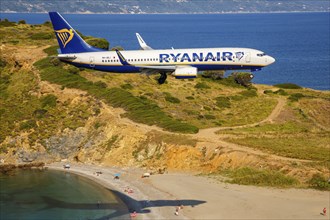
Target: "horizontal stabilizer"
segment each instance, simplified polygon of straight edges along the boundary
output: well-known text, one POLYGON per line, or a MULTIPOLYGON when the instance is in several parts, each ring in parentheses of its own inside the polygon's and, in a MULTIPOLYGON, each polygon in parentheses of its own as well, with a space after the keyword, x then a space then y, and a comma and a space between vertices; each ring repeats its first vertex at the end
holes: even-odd
POLYGON ((62 54, 60 54, 56 57, 62 60, 75 60, 77 57, 74 55, 62 54))

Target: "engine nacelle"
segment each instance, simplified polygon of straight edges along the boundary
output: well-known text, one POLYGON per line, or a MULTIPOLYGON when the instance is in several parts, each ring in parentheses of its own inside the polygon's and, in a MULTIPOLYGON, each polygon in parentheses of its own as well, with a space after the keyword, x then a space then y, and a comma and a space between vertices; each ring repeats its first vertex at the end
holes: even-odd
POLYGON ((197 71, 198 71, 196 67, 177 67, 173 74, 171 75, 175 76, 176 79, 180 79, 195 78, 197 77, 197 71))

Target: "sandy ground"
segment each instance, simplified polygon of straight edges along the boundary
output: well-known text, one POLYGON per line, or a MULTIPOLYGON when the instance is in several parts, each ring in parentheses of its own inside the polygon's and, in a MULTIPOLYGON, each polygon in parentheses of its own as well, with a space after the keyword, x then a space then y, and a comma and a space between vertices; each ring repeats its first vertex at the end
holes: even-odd
MULTIPOLYGON (((221 183, 212 179, 188 174, 171 173, 159 175, 153 175, 149 178, 140 178, 144 171, 140 169, 128 168, 105 167, 94 165, 71 164, 70 171, 87 177, 97 182, 114 191, 127 205, 130 211, 136 210, 138 214, 134 219, 329 219, 330 199, 330 192, 325 192, 312 190, 292 189, 278 189, 236 185, 221 183), (183 209, 179 210, 179 216, 175 216, 175 208, 179 205, 183 205, 183 209), (115 173, 119 173, 122 175, 118 181, 113 178, 115 173), (321 215, 322 210, 325 206, 328 212, 326 216, 321 215), (125 190, 128 186, 134 192, 129 194, 125 190), (103 172, 100 175, 96 175, 96 171, 103 172)), ((63 163, 55 163, 48 166, 49 168, 63 170, 63 163)))

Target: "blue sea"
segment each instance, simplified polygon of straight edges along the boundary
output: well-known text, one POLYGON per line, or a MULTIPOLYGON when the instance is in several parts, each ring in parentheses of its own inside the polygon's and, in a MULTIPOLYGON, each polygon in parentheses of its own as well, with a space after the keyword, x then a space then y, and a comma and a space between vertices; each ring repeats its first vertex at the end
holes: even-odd
MULTIPOLYGON (((151 47, 160 49, 169 48, 234 47, 244 47, 258 49, 272 56, 276 59, 275 63, 259 72, 255 72, 254 82, 257 83, 273 85, 273 84, 291 82, 306 87, 321 90, 330 90, 330 13, 269 13, 265 14, 200 14, 196 15, 166 14, 130 15, 108 14, 67 14, 63 15, 74 28, 86 35, 92 35, 98 37, 106 38, 113 47, 119 45, 127 49, 140 49, 135 34, 136 32, 140 33, 144 39, 151 47)), ((39 24, 49 20, 48 14, 8 14, 2 13, 0 17, 15 21, 24 20, 32 24, 39 24)))
POLYGON ((71 173, 49 170, 17 170, 10 173, 12 175, 4 175, 0 173, 0 219, 5 220, 66 220, 107 219, 129 219, 128 210, 121 200, 118 199, 113 192, 86 178, 71 173))

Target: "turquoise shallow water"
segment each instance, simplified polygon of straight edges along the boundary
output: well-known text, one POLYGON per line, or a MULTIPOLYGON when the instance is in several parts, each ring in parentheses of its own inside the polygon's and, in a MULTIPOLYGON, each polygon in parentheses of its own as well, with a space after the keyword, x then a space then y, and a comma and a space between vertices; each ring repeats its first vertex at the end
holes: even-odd
POLYGON ((116 219, 129 218, 127 208, 111 191, 88 179, 71 173, 49 170, 42 171, 38 170, 19 170, 14 172, 10 176, 0 174, 0 211, 1 209, 0 219, 76 219, 116 219))

